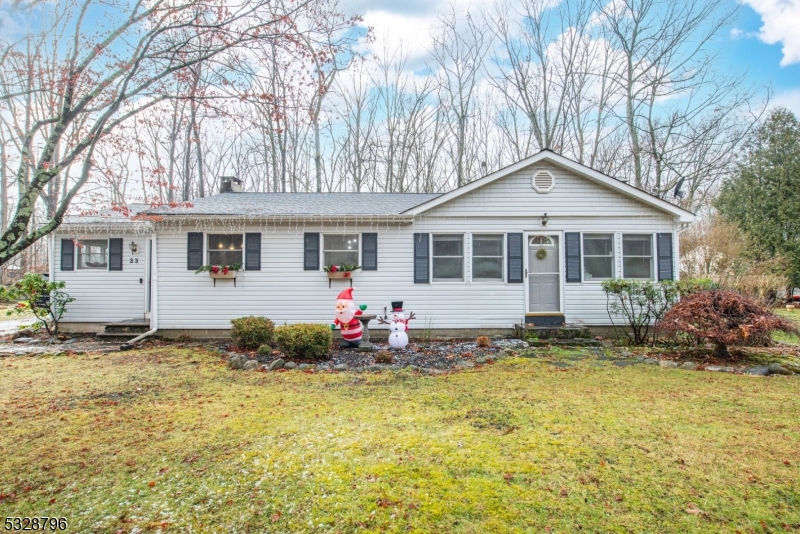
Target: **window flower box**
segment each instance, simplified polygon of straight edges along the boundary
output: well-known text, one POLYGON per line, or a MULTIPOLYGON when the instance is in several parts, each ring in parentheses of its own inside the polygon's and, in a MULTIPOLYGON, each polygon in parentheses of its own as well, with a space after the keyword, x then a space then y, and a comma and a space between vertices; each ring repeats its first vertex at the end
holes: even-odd
POLYGON ((231 279, 236 277, 238 271, 234 270, 229 270, 226 272, 221 271, 217 272, 209 271, 210 277, 216 279, 231 279))
POLYGON ((333 272, 327 271, 327 275, 329 279, 343 279, 350 278, 352 274, 352 271, 337 271, 333 272))
POLYGON ((323 269, 326 273, 329 280, 329 287, 331 280, 338 279, 350 280, 351 287, 352 285, 352 272, 361 268, 361 266, 357 265, 341 264, 343 265, 326 265, 323 269))
POLYGON ((233 279, 235 286, 236 284, 236 277, 238 270, 242 268, 242 262, 230 265, 203 265, 194 272, 197 274, 208 271, 210 278, 214 279, 214 285, 216 285, 216 279, 233 279))

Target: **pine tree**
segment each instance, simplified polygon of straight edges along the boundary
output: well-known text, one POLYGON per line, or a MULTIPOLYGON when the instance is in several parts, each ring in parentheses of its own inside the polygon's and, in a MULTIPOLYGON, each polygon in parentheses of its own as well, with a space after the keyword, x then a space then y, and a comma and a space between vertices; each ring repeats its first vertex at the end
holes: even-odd
POLYGON ((716 203, 717 208, 725 219, 735 224, 748 234, 770 254, 782 254, 790 260, 788 276, 794 287, 800 286, 800 123, 793 113, 783 108, 776 108, 749 137, 744 146, 744 154, 734 175, 723 186, 716 203))

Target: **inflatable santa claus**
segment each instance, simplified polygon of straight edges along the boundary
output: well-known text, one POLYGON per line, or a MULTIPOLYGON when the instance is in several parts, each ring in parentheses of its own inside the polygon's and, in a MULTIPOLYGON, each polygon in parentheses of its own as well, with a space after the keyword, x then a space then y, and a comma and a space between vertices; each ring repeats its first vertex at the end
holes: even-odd
POLYGON ((336 306, 336 316, 334 322, 331 326, 331 330, 335 330, 337 326, 341 328, 342 340, 340 343, 340 348, 355 348, 359 347, 362 337, 362 326, 358 318, 368 306, 362 304, 357 308, 354 303, 352 295, 353 288, 347 288, 340 293, 337 297, 336 306))

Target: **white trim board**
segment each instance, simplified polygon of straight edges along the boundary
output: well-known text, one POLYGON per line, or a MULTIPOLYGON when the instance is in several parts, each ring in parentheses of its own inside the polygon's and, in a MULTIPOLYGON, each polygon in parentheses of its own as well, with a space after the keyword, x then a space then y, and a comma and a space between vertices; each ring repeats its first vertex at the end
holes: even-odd
POLYGON ((557 154, 548 150, 543 150, 536 154, 481 178, 477 180, 410 209, 402 213, 414 216, 418 215, 520 170, 537 163, 544 161, 549 162, 565 168, 583 177, 603 185, 662 211, 672 214, 677 222, 687 223, 695 221, 695 214, 609 176, 557 154))

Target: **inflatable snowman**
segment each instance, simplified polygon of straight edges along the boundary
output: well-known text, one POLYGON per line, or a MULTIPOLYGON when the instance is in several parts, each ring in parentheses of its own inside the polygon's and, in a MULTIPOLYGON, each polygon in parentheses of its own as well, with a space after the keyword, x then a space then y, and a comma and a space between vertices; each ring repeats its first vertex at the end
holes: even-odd
POLYGON ((409 341, 407 333, 408 329, 408 322, 415 317, 412 311, 407 319, 402 308, 402 302, 392 302, 392 316, 391 320, 388 324, 390 329, 389 342, 391 348, 396 349, 402 349, 406 347, 409 341))

